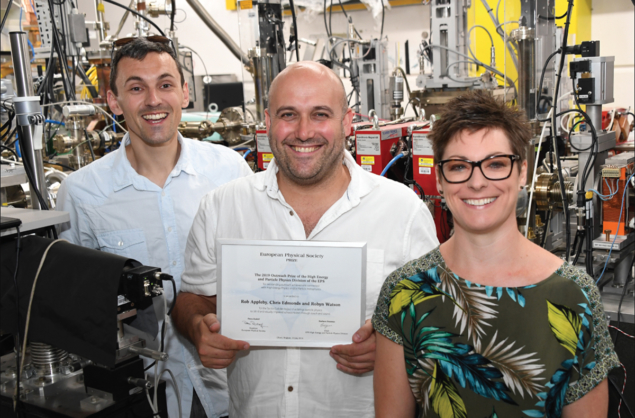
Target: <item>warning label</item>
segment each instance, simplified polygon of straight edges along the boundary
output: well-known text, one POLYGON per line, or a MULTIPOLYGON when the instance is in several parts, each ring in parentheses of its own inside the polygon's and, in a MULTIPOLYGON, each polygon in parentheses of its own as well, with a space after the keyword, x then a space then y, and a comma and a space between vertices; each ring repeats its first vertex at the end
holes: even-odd
POLYGON ((357 150, 357 155, 381 155, 380 140, 380 134, 356 134, 357 150))
POLYGON ((434 165, 434 159, 432 158, 419 158, 419 167, 433 167, 434 165))
POLYGON ((363 164, 374 165, 375 163, 374 156, 361 156, 361 164, 363 164))

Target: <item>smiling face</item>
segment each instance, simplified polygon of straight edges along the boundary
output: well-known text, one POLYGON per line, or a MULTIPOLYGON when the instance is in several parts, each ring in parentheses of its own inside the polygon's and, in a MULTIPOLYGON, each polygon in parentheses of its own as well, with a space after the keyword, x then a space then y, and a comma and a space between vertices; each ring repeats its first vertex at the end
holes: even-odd
MULTIPOLYGON (((461 229, 470 233, 482 234, 492 232, 503 226, 516 228, 516 204, 519 190, 526 182, 526 170, 527 164, 525 160, 521 163, 515 162, 510 178, 494 181, 486 179, 479 168, 475 168, 470 179, 466 182, 458 184, 448 183, 437 169, 437 189, 442 190, 445 199, 452 213, 457 231, 461 229), (521 164, 520 171, 515 164, 521 164)), ((465 130, 460 133, 446 145, 442 159, 463 159, 471 161, 479 161, 494 155, 514 154, 508 139, 501 129, 483 129, 472 133, 465 130)))
POLYGON ((118 115, 123 114, 129 130, 131 141, 139 139, 149 146, 156 146, 177 140, 177 128, 181 118, 181 109, 189 103, 189 95, 187 83, 181 87, 180 76, 174 59, 166 53, 159 53, 151 52, 142 60, 136 60, 128 57, 122 58, 119 62, 116 82, 118 95, 108 90, 108 103, 113 112, 118 115))
POLYGON ((275 84, 271 89, 269 107, 266 112, 266 123, 271 147, 281 174, 287 179, 299 185, 310 185, 317 184, 335 173, 342 165, 346 132, 349 132, 353 115, 348 107, 344 112, 345 93, 340 82, 332 71, 320 64, 312 63, 302 63, 289 67, 276 78, 275 84))

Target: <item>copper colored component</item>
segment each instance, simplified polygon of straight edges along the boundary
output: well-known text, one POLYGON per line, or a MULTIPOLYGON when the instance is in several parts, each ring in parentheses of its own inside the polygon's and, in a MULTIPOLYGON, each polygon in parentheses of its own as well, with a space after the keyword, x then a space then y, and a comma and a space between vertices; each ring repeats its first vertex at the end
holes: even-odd
POLYGON ((606 241, 609 242, 610 240, 610 233, 613 231, 609 230, 604 230, 605 236, 606 241))

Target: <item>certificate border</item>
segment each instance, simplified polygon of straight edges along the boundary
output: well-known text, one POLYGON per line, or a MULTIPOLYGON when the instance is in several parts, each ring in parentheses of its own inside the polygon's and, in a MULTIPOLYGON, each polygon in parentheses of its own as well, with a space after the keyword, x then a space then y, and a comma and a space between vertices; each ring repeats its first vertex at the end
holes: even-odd
MULTIPOLYGON (((360 327, 365 324, 366 298, 367 264, 367 242, 307 241, 279 240, 260 240, 219 238, 216 243, 217 253, 217 316, 222 328, 223 320, 222 288, 223 276, 222 251, 225 245, 252 246, 264 246, 277 247, 288 246, 322 248, 358 248, 362 250, 362 268, 360 316, 360 327)), ((335 345, 342 344, 349 344, 353 341, 331 342, 315 342, 264 340, 251 340, 250 345, 264 347, 298 347, 329 348, 335 345)))

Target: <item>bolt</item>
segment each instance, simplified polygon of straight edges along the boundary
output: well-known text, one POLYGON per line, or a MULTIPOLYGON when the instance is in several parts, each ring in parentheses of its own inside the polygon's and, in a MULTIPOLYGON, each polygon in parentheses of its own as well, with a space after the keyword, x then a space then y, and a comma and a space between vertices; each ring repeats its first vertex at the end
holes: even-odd
POLYGON ((605 235, 605 239, 607 242, 610 241, 610 233, 613 231, 609 230, 604 230, 605 235))

